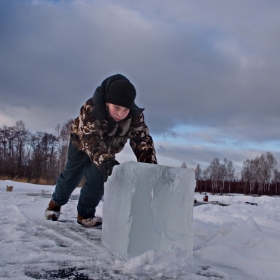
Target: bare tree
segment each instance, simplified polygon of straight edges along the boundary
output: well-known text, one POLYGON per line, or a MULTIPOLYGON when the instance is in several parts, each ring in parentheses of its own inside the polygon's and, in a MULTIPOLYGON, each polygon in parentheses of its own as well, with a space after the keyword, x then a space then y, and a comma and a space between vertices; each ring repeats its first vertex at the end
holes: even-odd
POLYGON ((270 192, 270 186, 272 181, 275 176, 275 172, 277 165, 277 161, 274 157, 269 151, 268 153, 264 154, 263 154, 259 157, 257 157, 253 160, 246 160, 243 165, 242 174, 242 179, 250 182, 250 193, 252 193, 253 189, 254 188, 256 183, 258 184, 258 193, 261 194, 265 193, 269 194, 270 192))
POLYGON ((271 183, 273 179, 275 172, 276 169, 278 164, 277 160, 275 158, 272 153, 268 152, 266 153, 267 169, 267 175, 266 180, 268 188, 268 194, 270 194, 270 189, 271 183))
POLYGON ((195 178, 197 182, 199 192, 201 192, 202 182, 201 182, 203 178, 202 171, 202 170, 199 164, 198 164, 195 170, 195 178))
POLYGON ((22 178, 26 176, 25 175, 26 169, 25 169, 28 156, 28 151, 26 147, 27 142, 30 135, 29 131, 25 128, 25 123, 21 120, 17 122, 16 121, 15 132, 15 156, 16 172, 17 176, 22 178))
POLYGON ((252 193, 256 183, 259 179, 258 173, 259 175, 259 159, 258 157, 253 160, 251 160, 247 159, 243 164, 242 175, 242 180, 246 182, 249 182, 249 191, 250 195, 252 193))
POLYGON ((222 185, 220 185, 220 192, 221 194, 224 193, 224 184, 227 178, 227 172, 226 163, 227 165, 227 160, 225 157, 223 164, 219 164, 218 179, 220 181, 222 181, 222 185))
POLYGON ((270 152, 265 153, 267 154, 262 154, 260 158, 259 159, 259 175, 260 189, 260 193, 264 193, 269 194, 270 192, 270 187, 272 179, 273 179, 274 171, 275 170, 277 165, 277 161, 274 157, 270 152))
POLYGON ((275 186, 275 193, 278 194, 278 185, 280 182, 280 171, 278 171, 275 167, 274 171, 274 175, 273 179, 275 186))
POLYGON ((206 181, 210 180, 210 169, 209 167, 207 168, 203 171, 203 176, 202 174, 203 179, 205 186, 204 184, 205 192, 207 191, 206 181))
POLYGON ((57 173, 58 174, 63 170, 66 164, 67 158, 67 153, 70 137, 70 130, 73 120, 71 119, 61 125, 57 125, 56 130, 58 137, 59 144, 58 145, 59 156, 58 160, 59 162, 58 166, 57 173))
POLYGON ((187 166, 185 162, 183 162, 181 166, 181 168, 187 168, 187 166))
POLYGON ((229 194, 231 191, 231 182, 234 180, 235 176, 235 167, 234 169, 233 164, 231 160, 230 160, 226 162, 228 163, 226 165, 227 171, 227 178, 229 185, 229 194))
POLYGON ((212 182, 212 193, 217 193, 217 189, 219 177, 220 165, 219 159, 218 158, 214 158, 212 162, 210 164, 208 168, 209 168, 210 179, 212 182))

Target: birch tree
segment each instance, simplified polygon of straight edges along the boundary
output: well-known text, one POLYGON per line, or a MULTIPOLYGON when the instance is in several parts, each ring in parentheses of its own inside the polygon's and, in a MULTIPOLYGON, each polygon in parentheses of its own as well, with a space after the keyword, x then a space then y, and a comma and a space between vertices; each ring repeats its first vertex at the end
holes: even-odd
POLYGON ((198 184, 199 193, 200 191, 201 193, 202 181, 203 177, 202 170, 199 164, 198 164, 195 170, 195 178, 198 184))
POLYGON ((231 160, 229 160, 229 162, 228 160, 226 164, 227 174, 227 178, 229 189, 229 193, 231 193, 231 183, 234 179, 235 175, 235 167, 234 169, 233 164, 231 160))
POLYGON ((225 181, 227 178, 227 170, 226 168, 227 160, 225 157, 223 164, 219 164, 218 179, 218 180, 222 182, 222 185, 220 187, 220 192, 221 194, 224 193, 224 187, 225 181))
POLYGON ((210 179, 212 182, 212 193, 217 193, 217 186, 219 178, 220 165, 219 160, 218 158, 214 158, 212 162, 210 164, 208 168, 209 168, 209 171, 210 179))

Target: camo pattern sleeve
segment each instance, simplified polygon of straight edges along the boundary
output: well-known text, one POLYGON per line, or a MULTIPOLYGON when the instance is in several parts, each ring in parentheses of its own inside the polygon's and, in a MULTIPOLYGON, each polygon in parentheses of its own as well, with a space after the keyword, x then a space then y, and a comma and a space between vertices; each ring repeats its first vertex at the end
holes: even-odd
POLYGON ((154 148, 154 144, 152 138, 149 134, 149 130, 146 124, 145 125, 144 116, 142 112, 140 115, 134 116, 133 115, 130 131, 129 130, 130 145, 139 163, 140 162, 141 162, 157 164, 156 153, 154 148))
POLYGON ((75 119, 71 126, 71 141, 78 149, 83 151, 87 153, 92 162, 99 168, 101 167, 102 163, 106 160, 115 157, 109 153, 106 145, 103 138, 102 129, 102 122, 93 116, 94 105, 90 98, 81 108, 79 116, 75 119))

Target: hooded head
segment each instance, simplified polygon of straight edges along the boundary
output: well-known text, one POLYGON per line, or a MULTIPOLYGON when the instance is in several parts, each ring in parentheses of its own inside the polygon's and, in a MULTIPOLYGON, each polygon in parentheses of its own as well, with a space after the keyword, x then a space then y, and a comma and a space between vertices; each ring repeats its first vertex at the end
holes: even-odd
POLYGON ((130 109, 132 109, 136 95, 136 91, 134 87, 129 81, 124 79, 119 79, 121 80, 116 80, 110 83, 105 99, 106 99, 106 102, 121 106, 130 109))

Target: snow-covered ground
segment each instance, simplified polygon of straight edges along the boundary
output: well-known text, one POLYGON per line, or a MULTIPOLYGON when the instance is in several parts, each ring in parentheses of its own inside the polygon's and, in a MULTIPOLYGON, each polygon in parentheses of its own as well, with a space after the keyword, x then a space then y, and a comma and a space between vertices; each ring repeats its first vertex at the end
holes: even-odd
MULTIPOLYGON (((8 181, 0 181, 0 279, 117 279, 235 279, 240 280, 244 279, 278 280, 280 276, 280 197, 255 197, 239 195, 229 196, 215 196, 209 195, 209 201, 217 201, 231 205, 225 206, 210 203, 194 207, 194 252, 192 260, 185 258, 182 252, 178 251, 171 253, 160 253, 148 252, 138 257, 125 262, 116 260, 101 243, 101 229, 86 229, 76 223, 76 206, 79 193, 79 189, 75 190, 68 204, 63 206, 61 218, 57 222, 47 221, 44 217, 44 212, 55 186, 44 186, 8 181), (14 185, 12 193, 6 191, 6 185, 14 185), (257 205, 248 204, 244 202, 257 203, 257 205)), ((97 214, 102 216, 102 202, 97 208, 97 214)), ((203 195, 196 193, 195 198, 199 201, 203 201, 203 195)))

